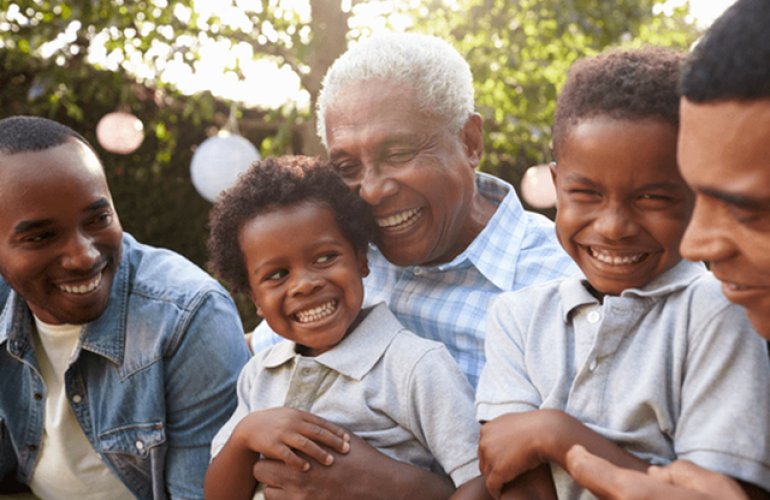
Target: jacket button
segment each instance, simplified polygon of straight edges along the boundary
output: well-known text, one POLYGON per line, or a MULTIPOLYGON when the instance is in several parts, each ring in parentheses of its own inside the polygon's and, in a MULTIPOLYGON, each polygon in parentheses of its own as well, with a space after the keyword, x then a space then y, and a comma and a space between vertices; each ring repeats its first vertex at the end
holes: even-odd
POLYGON ((35 400, 39 401, 43 399, 43 397, 41 393, 35 393, 33 397, 34 397, 35 400))
POLYGON ((37 449, 37 445, 33 444, 30 444, 28 447, 30 451, 36 451, 37 449))
POLYGON ((144 449, 144 443, 141 441, 136 441, 135 445, 138 451, 139 449, 140 451, 144 449))
POLYGON ((81 403, 82 402, 82 398, 81 395, 77 394, 72 397, 72 401, 77 404, 81 403))

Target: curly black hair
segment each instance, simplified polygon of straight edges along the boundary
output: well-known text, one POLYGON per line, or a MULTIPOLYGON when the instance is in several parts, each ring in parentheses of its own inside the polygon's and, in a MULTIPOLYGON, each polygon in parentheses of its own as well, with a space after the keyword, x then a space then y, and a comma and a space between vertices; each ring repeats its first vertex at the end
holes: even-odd
POLYGON ((70 138, 78 140, 86 145, 99 158, 98 154, 91 145, 82 135, 65 125, 46 118, 30 116, 13 116, 0 120, 0 154, 12 155, 20 153, 40 151, 62 145, 70 138))
POLYGON ((601 115, 606 115, 616 119, 637 120, 648 118, 660 119, 679 128, 679 98, 677 87, 684 54, 670 49, 659 47, 647 47, 633 50, 614 50, 577 62, 570 68, 569 75, 557 99, 553 131, 553 148, 557 156, 565 139, 581 120, 601 115))
POLYGON ((680 93, 692 102, 703 103, 727 100, 755 100, 770 97, 770 2, 766 0, 739 0, 732 5, 715 21, 696 45, 685 64, 680 83, 680 93))
POLYGON ((331 165, 314 157, 296 156, 284 156, 255 162, 239 179, 237 183, 223 193, 209 215, 210 232, 207 243, 209 254, 209 266, 218 277, 228 282, 233 294, 248 294, 249 286, 248 275, 240 245, 240 234, 243 227, 257 216, 282 208, 302 203, 319 202, 329 206, 342 233, 356 251, 366 252, 368 245, 374 236, 375 224, 369 205, 347 187, 331 165))

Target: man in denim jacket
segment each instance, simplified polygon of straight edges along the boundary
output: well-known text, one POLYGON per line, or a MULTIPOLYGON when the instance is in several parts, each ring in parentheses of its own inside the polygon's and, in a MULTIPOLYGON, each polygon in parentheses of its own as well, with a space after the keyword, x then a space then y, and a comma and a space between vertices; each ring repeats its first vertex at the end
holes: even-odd
POLYGON ((203 480, 209 459, 210 441, 235 408, 235 379, 249 357, 238 313, 227 292, 205 272, 173 252, 143 245, 122 231, 98 156, 82 136, 62 125, 42 118, 14 117, 0 121, 0 375, 0 478, 3 489, 11 482, 26 484, 39 498, 126 499, 203 498, 203 480))

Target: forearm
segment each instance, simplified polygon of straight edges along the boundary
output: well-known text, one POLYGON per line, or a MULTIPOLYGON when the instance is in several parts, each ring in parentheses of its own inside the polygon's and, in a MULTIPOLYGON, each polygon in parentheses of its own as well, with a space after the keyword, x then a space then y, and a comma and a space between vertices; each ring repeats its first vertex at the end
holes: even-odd
POLYGON ((257 483, 253 473, 253 467, 260 455, 247 449, 236 447, 229 441, 212 461, 206 473, 204 486, 205 498, 209 500, 247 500, 253 496, 257 483))
POLYGON ((456 490, 450 477, 436 474, 409 464, 392 459, 382 454, 380 459, 367 470, 371 472, 365 481, 355 481, 356 491, 344 496, 351 499, 382 500, 447 500, 456 490))
POLYGON ((478 477, 473 479, 460 486, 455 493, 451 496, 450 500, 492 500, 492 496, 488 493, 483 476, 478 477))
POLYGON ((547 462, 539 466, 520 475, 510 483, 506 484, 501 495, 500 500, 557 500, 557 494, 553 480, 550 466, 547 462))
POLYGON ((550 427, 554 432, 544 433, 545 437, 539 455, 546 461, 551 461, 566 469, 566 454, 573 445, 581 445, 591 453, 608 461, 616 466, 642 472, 646 471, 650 464, 629 452, 595 432, 581 422, 566 413, 556 410, 538 410, 542 413, 541 417, 551 422, 550 427))

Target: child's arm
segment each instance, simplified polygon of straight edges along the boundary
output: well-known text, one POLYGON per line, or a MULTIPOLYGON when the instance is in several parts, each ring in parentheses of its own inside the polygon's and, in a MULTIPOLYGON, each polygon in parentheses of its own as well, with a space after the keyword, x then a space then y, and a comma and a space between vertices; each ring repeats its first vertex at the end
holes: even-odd
POLYGON ((322 448, 319 443, 327 446, 341 453, 346 453, 349 449, 349 435, 341 428, 309 413, 284 407, 251 412, 238 423, 224 446, 212 461, 206 473, 204 488, 206 500, 228 499, 229 500, 250 499, 254 493, 256 482, 253 473, 253 467, 261 455, 282 461, 288 465, 304 471, 310 469, 311 464, 295 452, 299 451, 327 466, 333 462, 333 456, 322 448))
POLYGON ((487 487, 494 498, 499 498, 502 487, 521 474, 545 462, 554 462, 564 468, 566 464, 566 454, 573 445, 580 444, 592 453, 603 458, 620 467, 643 471, 647 469, 650 464, 626 451, 590 429, 576 419, 561 411, 548 409, 506 414, 482 425, 479 448, 480 468, 486 480, 487 487))
POLYGON ((544 463, 536 468, 523 473, 511 482, 504 485, 500 500, 557 500, 557 494, 549 463, 544 463))

